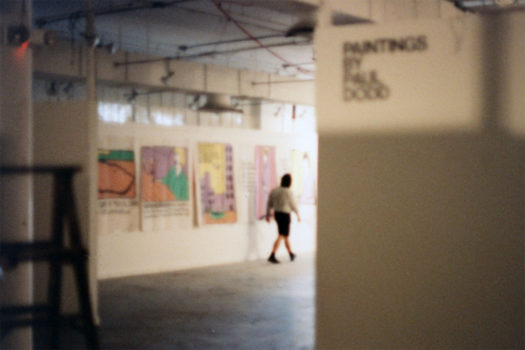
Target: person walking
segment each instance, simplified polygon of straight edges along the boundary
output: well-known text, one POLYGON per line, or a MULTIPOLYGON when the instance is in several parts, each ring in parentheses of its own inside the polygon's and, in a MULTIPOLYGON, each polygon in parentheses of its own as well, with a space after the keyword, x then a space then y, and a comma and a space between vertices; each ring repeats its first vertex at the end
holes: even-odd
POLYGON ((278 236, 274 243, 272 252, 268 260, 270 263, 279 263, 275 256, 275 254, 279 247, 282 240, 283 240, 292 262, 295 259, 296 255, 292 252, 289 240, 289 236, 291 217, 291 213, 294 212, 297 216, 299 223, 301 220, 295 201, 293 194, 290 189, 292 179, 290 174, 284 174, 281 179, 281 186, 273 189, 270 193, 267 204, 266 221, 270 222, 271 215, 272 211, 277 224, 278 232, 278 236))

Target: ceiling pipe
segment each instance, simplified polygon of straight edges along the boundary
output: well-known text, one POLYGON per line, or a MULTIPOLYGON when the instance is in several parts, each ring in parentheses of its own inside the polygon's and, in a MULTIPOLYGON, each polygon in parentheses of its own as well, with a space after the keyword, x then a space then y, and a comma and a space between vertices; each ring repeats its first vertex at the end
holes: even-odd
MULTIPOLYGON (((227 20, 232 22, 237 28, 243 32, 246 36, 250 38, 262 48, 271 54, 271 55, 285 63, 291 63, 278 53, 273 50, 267 45, 265 45, 247 30, 241 23, 231 16, 229 12, 225 10, 219 0, 209 0, 216 6, 217 10, 223 14, 227 20)), ((299 68, 302 73, 310 73, 312 72, 299 68)))
POLYGON ((286 63, 282 64, 282 67, 285 68, 295 67, 307 65, 315 65, 315 61, 312 61, 310 62, 295 63, 291 64, 286 63))
MULTIPOLYGON (((142 10, 165 8, 176 5, 182 4, 187 2, 196 1, 194 0, 175 0, 171 1, 153 1, 144 5, 137 6, 127 5, 111 7, 103 9, 95 10, 94 16, 110 15, 142 10)), ((80 19, 86 17, 87 13, 82 10, 71 12, 58 15, 42 17, 35 19, 35 24, 40 28, 48 24, 62 21, 80 19)), ((259 28, 276 32, 280 32, 282 30, 277 30, 273 27, 266 25, 259 24, 247 21, 239 21, 245 24, 259 28)), ((202 14, 214 17, 221 17, 223 16, 212 13, 180 6, 182 7, 176 7, 181 10, 202 14)), ((278 25, 280 24, 274 23, 274 24, 278 25)))
POLYGON ((295 83, 312 82, 316 80, 314 79, 296 79, 292 80, 283 80, 262 82, 257 82, 255 81, 251 82, 252 86, 261 85, 267 85, 280 84, 295 83))
MULTIPOLYGON (((235 39, 220 41, 191 45, 179 45, 179 49, 183 51, 186 51, 191 49, 203 47, 207 46, 211 46, 236 43, 248 41, 252 41, 252 39, 250 38, 238 38, 240 39, 235 39)), ((273 38, 280 38, 284 37, 284 34, 273 34, 271 35, 260 36, 256 38, 260 40, 261 40, 273 38)))
MULTIPOLYGON (((93 12, 93 16, 99 16, 117 14, 127 12, 148 9, 164 8, 193 0, 175 0, 170 2, 162 1, 154 1, 150 2, 146 5, 134 6, 127 5, 95 10, 93 12)), ((70 13, 52 16, 36 18, 35 23, 38 27, 41 27, 51 23, 74 19, 79 19, 88 17, 89 15, 88 11, 84 10, 81 10, 70 13)))
POLYGON ((137 97, 140 96, 146 96, 156 94, 161 94, 167 92, 173 92, 173 90, 167 89, 156 89, 147 91, 143 91, 139 92, 136 88, 132 88, 130 92, 131 93, 124 93, 123 96, 129 103, 134 102, 137 97))
MULTIPOLYGON (((257 22, 261 22, 261 19, 256 19, 252 17, 248 17, 243 13, 236 12, 231 14, 244 18, 237 20, 238 22, 243 24, 252 28, 256 28, 268 31, 279 33, 283 32, 283 28, 286 28, 286 23, 279 23, 272 21, 265 20, 263 24, 257 22)), ((217 18, 223 18, 223 15, 219 13, 214 13, 207 11, 199 10, 181 6, 177 8, 187 12, 199 14, 217 18)))
MULTIPOLYGON (((117 61, 113 63, 115 67, 132 65, 139 64, 146 64, 169 60, 177 60, 190 59, 217 55, 230 54, 248 51, 259 50, 265 48, 258 46, 249 47, 229 50, 219 51, 209 51, 195 54, 191 55, 177 56, 171 56, 160 58, 150 59, 131 61, 127 61, 119 62, 117 61)), ((301 41, 296 41, 276 44, 266 45, 265 47, 279 47, 307 44, 312 43, 308 40, 303 40, 301 41)))

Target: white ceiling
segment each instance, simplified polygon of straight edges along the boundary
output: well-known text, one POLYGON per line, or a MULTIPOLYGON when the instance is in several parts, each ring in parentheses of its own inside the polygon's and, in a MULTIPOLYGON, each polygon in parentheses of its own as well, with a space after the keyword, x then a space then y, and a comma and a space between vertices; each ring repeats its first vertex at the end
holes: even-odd
MULTIPOLYGON (((315 60, 311 37, 300 35, 286 36, 290 29, 305 23, 312 30, 319 0, 91 0, 95 15, 95 29, 102 45, 115 44, 117 48, 127 51, 146 53, 161 57, 168 57, 222 65, 237 68, 264 71, 309 79, 313 77, 315 69, 315 60)), ((33 0, 33 16, 36 24, 42 28, 58 30, 63 38, 82 40, 85 32, 86 5, 89 0, 33 0)), ((465 11, 477 12, 504 8, 496 2, 514 2, 514 9, 524 9, 525 0, 466 0, 458 1, 446 0, 465 11)), ((384 12, 391 11, 396 3, 398 8, 407 9, 407 3, 436 3, 441 0, 344 0, 349 8, 351 1, 355 4, 366 2, 371 6, 372 2, 384 1, 384 12)), ((350 10, 335 19, 341 24, 357 24, 368 20, 362 16, 349 14, 350 10)))
MULTIPOLYGON (((315 68, 311 38, 303 36, 286 37, 287 31, 303 19, 311 17, 317 7, 303 2, 288 0, 195 0, 177 1, 131 0, 93 1, 95 15, 95 29, 103 44, 113 43, 122 50, 152 54, 163 57, 175 57, 207 63, 218 64, 238 68, 312 77, 315 68)), ((59 30, 64 39, 74 37, 80 41, 85 30, 85 0, 34 0, 33 7, 35 22, 43 28, 59 30)))

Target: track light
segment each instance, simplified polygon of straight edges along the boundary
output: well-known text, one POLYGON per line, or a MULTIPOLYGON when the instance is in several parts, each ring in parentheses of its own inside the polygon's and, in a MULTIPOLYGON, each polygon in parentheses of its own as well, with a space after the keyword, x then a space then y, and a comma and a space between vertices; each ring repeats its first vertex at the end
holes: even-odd
POLYGON ((49 96, 58 96, 59 92, 59 83, 55 81, 52 81, 46 84, 46 94, 49 96))
POLYGON ((12 46, 20 46, 29 40, 30 35, 29 31, 27 27, 22 25, 23 26, 9 26, 7 30, 7 34, 8 44, 12 46))
POLYGON ((58 37, 57 32, 53 31, 46 31, 44 32, 43 41, 46 46, 53 46, 57 43, 58 39, 58 37))
POLYGON ((86 34, 84 35, 87 45, 91 47, 98 47, 100 44, 100 37, 96 35, 90 35, 86 34))
POLYGON ((131 94, 124 94, 125 99, 126 97, 127 102, 134 102, 137 97, 140 94, 134 89, 132 89, 130 93, 131 94))
POLYGON ((170 79, 174 76, 175 72, 171 70, 170 65, 170 59, 166 57, 165 64, 166 75, 165 75, 160 78, 162 83, 165 85, 167 85, 169 80, 170 79))
POLYGON ((67 95, 65 96, 72 97, 74 94, 74 86, 72 82, 67 82, 64 86, 62 90, 67 95))
POLYGON ((165 85, 167 85, 170 78, 171 79, 174 75, 176 73, 170 70, 166 74, 166 75, 161 77, 161 82, 165 85))
POLYGON ((188 103, 188 107, 193 110, 197 110, 199 106, 200 102, 200 100, 201 96, 197 94, 198 95, 196 95, 192 97, 190 102, 188 103))
POLYGON ((116 45, 112 42, 107 44, 101 45, 101 47, 105 48, 107 52, 111 55, 115 54, 117 50, 117 49, 116 45))
POLYGON ((105 44, 102 43, 102 41, 99 41, 97 45, 98 48, 102 48, 106 50, 110 55, 114 55, 112 54, 116 53, 117 49, 116 45, 112 42, 105 44))

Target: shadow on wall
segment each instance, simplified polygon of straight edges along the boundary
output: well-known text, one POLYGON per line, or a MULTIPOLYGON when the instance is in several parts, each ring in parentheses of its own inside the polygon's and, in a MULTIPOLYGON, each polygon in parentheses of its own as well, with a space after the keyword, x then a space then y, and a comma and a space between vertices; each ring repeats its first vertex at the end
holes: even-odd
POLYGON ((498 132, 469 135, 460 132, 447 134, 320 136, 320 190, 319 220, 318 265, 318 348, 342 347, 353 348, 428 348, 436 346, 447 348, 523 348, 525 274, 523 269, 525 233, 523 217, 525 192, 525 140, 498 132))
POLYGON ((249 223, 246 227, 247 227, 247 246, 245 258, 246 261, 251 260, 257 260, 262 258, 260 251, 260 237, 263 233, 259 228, 258 222, 249 223))

